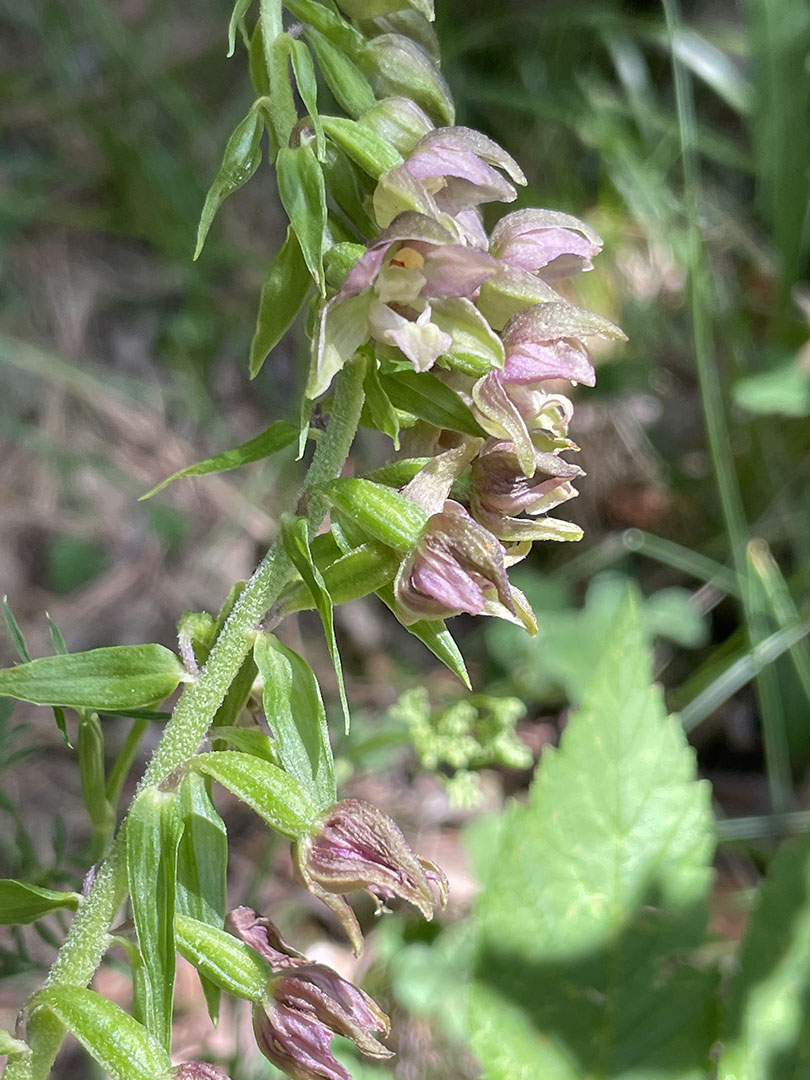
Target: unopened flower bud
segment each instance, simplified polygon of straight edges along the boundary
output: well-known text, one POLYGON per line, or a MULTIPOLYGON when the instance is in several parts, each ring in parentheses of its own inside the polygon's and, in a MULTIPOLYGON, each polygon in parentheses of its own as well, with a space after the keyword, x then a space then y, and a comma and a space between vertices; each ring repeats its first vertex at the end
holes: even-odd
POLYGON ((431 130, 434 125, 423 109, 408 97, 388 97, 379 102, 362 115, 360 122, 391 143, 404 155, 408 154, 419 140, 431 130))
POLYGON ((526 478, 510 441, 500 441, 486 447, 472 464, 472 491, 471 500, 475 511, 476 507, 496 514, 513 515, 525 512, 534 515, 545 512, 577 495, 570 482, 584 473, 579 467, 551 453, 535 451, 535 473, 526 478))
POLYGON ((342 923, 356 951, 360 952, 363 940, 356 917, 343 894, 359 890, 367 891, 378 903, 397 896, 414 905, 427 920, 431 920, 437 906, 443 908, 447 897, 447 881, 442 871, 432 863, 416 855, 395 823, 372 804, 361 800, 350 799, 336 803, 325 815, 316 833, 296 843, 293 853, 297 872, 306 887, 329 907, 342 923))

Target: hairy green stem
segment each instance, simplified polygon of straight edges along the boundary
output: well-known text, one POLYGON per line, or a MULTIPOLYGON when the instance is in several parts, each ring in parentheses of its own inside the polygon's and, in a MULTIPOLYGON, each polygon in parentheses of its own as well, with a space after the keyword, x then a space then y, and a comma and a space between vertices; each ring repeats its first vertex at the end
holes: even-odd
MULTIPOLYGON (((199 678, 185 689, 139 785, 139 789, 165 781, 199 750, 217 711, 251 647, 257 627, 286 584, 293 566, 279 545, 272 546, 243 591, 221 631, 199 678)), ((108 856, 101 865, 51 969, 46 985, 88 985, 106 950, 109 926, 126 895, 125 820, 108 856)), ((315 533, 329 506, 318 486, 337 476, 343 467, 356 433, 362 407, 364 365, 351 360, 339 374, 329 424, 317 447, 305 481, 299 506, 305 506, 310 533, 315 533)), ((47 1075, 62 1039, 62 1030, 48 1017, 36 1012, 29 1026, 29 1038, 34 1052, 31 1059, 13 1058, 6 1070, 7 1080, 38 1080, 47 1075)))

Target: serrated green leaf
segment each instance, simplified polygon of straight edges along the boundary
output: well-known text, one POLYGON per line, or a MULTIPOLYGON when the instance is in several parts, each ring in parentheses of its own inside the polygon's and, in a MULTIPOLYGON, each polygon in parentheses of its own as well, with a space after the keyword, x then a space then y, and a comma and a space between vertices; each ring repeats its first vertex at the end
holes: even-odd
POLYGON ((145 1026, 166 1050, 170 1050, 176 951, 174 933, 178 848, 183 826, 178 810, 176 795, 147 787, 136 798, 128 816, 126 834, 128 883, 139 946, 145 970, 145 1000, 139 1003, 145 1026))
POLYGON ((481 437, 486 435, 469 408, 453 390, 430 372, 400 371, 380 375, 380 383, 394 406, 418 417, 437 427, 456 431, 465 434, 481 437))
MULTIPOLYGON (((188 773, 183 779, 178 790, 178 809, 183 828, 178 851, 177 876, 177 912, 218 928, 223 926, 226 907, 228 845, 226 828, 213 803, 204 778, 196 773, 188 773)), ((220 990, 203 977, 202 984, 212 1022, 218 1022, 220 990)))
POLYGON ((174 653, 157 643, 137 646, 114 646, 60 656, 39 658, 12 668, 0 670, 0 695, 41 705, 56 705, 102 711, 132 708, 149 705, 165 698, 188 676, 174 653))
POLYGON ((150 498, 179 478, 202 476, 226 471, 267 458, 294 442, 298 433, 294 426, 284 421, 275 421, 261 434, 246 442, 212 457, 196 463, 178 471, 162 481, 148 492, 140 497, 142 501, 150 498))
POLYGON ((175 922, 177 949, 205 978, 230 994, 249 1000, 258 1001, 264 997, 273 970, 257 953, 225 931, 178 913, 175 922))
POLYGON ((34 999, 34 1007, 48 1010, 70 1031, 88 1052, 114 1080, 158 1080, 170 1074, 171 1062, 166 1052, 141 1024, 115 1004, 96 992, 80 986, 61 986, 47 988, 39 992, 34 999))
POLYGON ((327 643, 334 669, 344 718, 346 735, 350 732, 350 713, 346 695, 341 662, 334 626, 334 605, 321 573, 313 560, 309 545, 308 526, 306 519, 283 515, 281 521, 282 543, 293 564, 312 595, 323 625, 327 643))
POLYGON ((296 840, 310 832, 318 817, 317 808, 298 781, 283 770, 252 755, 233 751, 215 751, 196 756, 191 764, 194 769, 212 777, 249 806, 276 831, 289 839, 296 840))
POLYGON ((683 1080, 704 1079, 710 1070, 709 1051, 715 1036, 713 1017, 714 974, 690 965, 687 951, 703 943, 711 879, 713 827, 708 786, 696 780, 695 759, 676 718, 666 716, 660 689, 652 685, 652 658, 634 603, 627 602, 615 622, 580 712, 567 724, 559 750, 545 751, 526 807, 512 805, 499 838, 498 852, 477 905, 479 935, 476 979, 469 1005, 473 1045, 489 1080, 511 1080, 519 1076, 574 1080, 587 1076, 644 1080, 670 1076, 683 1080))
POLYGON ((373 179, 378 180, 383 173, 401 164, 403 160, 401 155, 392 144, 369 128, 352 120, 338 117, 324 116, 322 122, 325 134, 353 161, 373 179))
POLYGON ((279 759, 285 770, 297 779, 320 810, 330 806, 337 800, 334 765, 325 712, 317 680, 309 665, 302 657, 282 644, 274 635, 265 634, 258 637, 254 646, 254 656, 257 667, 264 680, 263 706, 269 727, 273 734, 279 759))
POLYGON ((255 330, 250 349, 249 371, 251 380, 259 373, 268 355, 288 331, 305 301, 312 283, 298 240, 292 228, 288 227, 284 244, 271 263, 262 286, 255 330))
POLYGON ((296 147, 281 147, 276 158, 276 171, 279 196, 300 245, 304 260, 313 279, 324 296, 325 290, 323 266, 324 235, 327 215, 325 186, 322 168, 310 143, 303 143, 296 147))
POLYGON ((75 911, 78 907, 81 897, 76 893, 55 891, 13 879, 0 879, 0 925, 17 925, 31 923, 55 910, 64 909, 75 911))
POLYGON ((718 1080, 779 1080, 810 1075, 810 1019, 807 1008, 807 999, 810 992, 810 834, 788 844, 778 852, 760 889, 759 897, 739 952, 721 1037, 725 1046, 718 1065, 718 1080))
POLYGON ((227 143, 221 165, 207 193, 198 228, 194 259, 199 257, 209 230, 216 214, 224 200, 253 176, 261 162, 261 139, 264 128, 264 122, 258 109, 252 107, 246 117, 238 124, 227 143))

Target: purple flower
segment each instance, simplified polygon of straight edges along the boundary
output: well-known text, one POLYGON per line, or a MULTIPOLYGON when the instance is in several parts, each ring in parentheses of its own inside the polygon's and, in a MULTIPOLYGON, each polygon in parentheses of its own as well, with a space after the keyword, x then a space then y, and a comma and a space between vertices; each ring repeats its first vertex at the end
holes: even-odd
POLYGON ((530 477, 526 476, 512 443, 505 441, 497 442, 493 440, 474 461, 471 470, 471 511, 476 520, 503 541, 523 543, 541 540, 576 541, 582 537, 581 527, 559 519, 539 516, 578 495, 570 481, 583 474, 580 468, 552 453, 536 451, 534 457, 535 471, 530 477), (524 512, 536 519, 515 517, 524 512))
POLYGON ((427 920, 431 920, 437 906, 443 907, 447 897, 447 879, 438 867, 415 854, 394 822, 373 805, 362 800, 350 799, 336 803, 325 815, 313 835, 298 842, 293 849, 296 870, 304 885, 333 911, 342 923, 356 951, 360 951, 363 941, 357 918, 342 894, 365 889, 378 903, 397 896, 414 905, 427 920))
POLYGON ((232 932, 267 960, 274 972, 265 999, 254 1008, 254 1029, 260 1050, 274 1064, 295 1080, 351 1080, 350 1074, 336 1061, 329 1048, 335 1034, 351 1039, 363 1054, 378 1059, 393 1056, 371 1032, 379 1031, 387 1035, 390 1029, 388 1017, 365 992, 344 979, 329 967, 308 961, 284 942, 274 924, 250 908, 240 906, 228 915, 228 926, 232 932))
POLYGON ((507 619, 525 627, 531 633, 536 632, 536 624, 529 608, 519 591, 510 586, 506 573, 506 553, 504 547, 490 531, 474 520, 459 502, 447 499, 442 510, 429 519, 425 533, 401 565, 394 584, 398 619, 407 626, 423 619, 443 619, 462 613, 491 615, 507 619))
POLYGON ((184 1063, 174 1068, 171 1073, 172 1080, 230 1080, 224 1070, 209 1063, 196 1061, 184 1063))
POLYGON ((592 259, 601 251, 603 243, 598 234, 587 225, 570 215, 555 211, 528 209, 509 213, 496 224, 491 237, 490 252, 503 263, 525 271, 538 272, 545 278, 555 278, 593 269, 592 259))
POLYGON ((322 309, 313 369, 307 392, 311 399, 326 391, 334 375, 359 347, 370 340, 399 349, 418 371, 428 370, 452 345, 452 335, 438 324, 445 300, 470 299, 497 267, 495 260, 485 252, 457 243, 453 234, 426 216, 412 212, 401 214, 389 229, 385 230, 351 270, 339 292, 322 309))

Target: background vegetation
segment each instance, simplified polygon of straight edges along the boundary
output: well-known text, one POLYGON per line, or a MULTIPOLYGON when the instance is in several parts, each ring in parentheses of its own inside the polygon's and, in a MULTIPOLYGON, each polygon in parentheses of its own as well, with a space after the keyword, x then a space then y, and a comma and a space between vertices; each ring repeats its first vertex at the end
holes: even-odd
MULTIPOLYGON (((496 865, 497 830, 485 820, 530 782, 532 764, 581 703, 630 584, 638 596, 645 639, 655 641, 654 668, 697 749, 701 774, 710 779, 721 842, 709 910, 713 930, 726 942, 741 936, 748 896, 784 834, 807 828, 810 683, 807 598, 810 579, 808 197, 810 170, 809 11, 800 0, 675 4, 531 0, 483 4, 450 0, 437 6, 444 69, 459 104, 459 118, 502 141, 531 177, 520 203, 566 209, 593 224, 607 241, 596 272, 582 279, 582 300, 626 329, 630 344, 598 356, 598 388, 578 393, 575 430, 588 476, 571 513, 587 531, 581 546, 534 553, 521 582, 537 606, 542 632, 533 642, 495 623, 466 635, 476 691, 520 699, 527 711, 438 714, 460 695, 451 677, 433 667, 383 611, 363 601, 340 611, 340 630, 353 701, 360 706, 351 741, 338 748, 348 792, 368 794, 423 836, 421 848, 449 870, 454 898, 448 919, 465 928, 477 877, 466 851, 496 865), (428 684, 432 707, 412 696, 391 709, 414 684, 428 684)), ((0 419, 0 579, 34 656, 51 651, 47 610, 73 650, 114 642, 173 641, 175 620, 185 608, 217 610, 233 580, 246 575, 270 539, 286 486, 284 457, 221 477, 184 481, 146 504, 136 498, 164 476, 284 418, 307 370, 300 337, 283 343, 254 384, 246 376, 255 300, 268 258, 281 240, 281 218, 269 171, 226 203, 199 262, 190 259, 199 211, 227 135, 249 105, 244 59, 224 59, 225 2, 39 0, 2 6, 2 158, 0 354, 5 392, 0 419)), ((45 711, 0 712, 0 874, 75 887, 89 860, 92 831, 69 751, 45 711)), ((434 931, 392 918, 378 927, 366 982, 397 1012, 398 1077, 475 1076, 473 1058, 453 1042, 457 1018, 436 1003, 453 997, 453 964, 442 987, 424 949, 434 931)), ((285 862, 238 809, 230 818, 234 900, 273 910, 285 926, 304 924, 319 956, 352 971, 318 912, 305 909, 285 862)), ((54 955, 48 922, 1 939, 0 1020, 9 1027, 22 989, 54 955)), ((226 1064, 238 1059, 244 1035, 235 1016, 211 1036, 191 980, 180 1006, 190 1047, 202 1039, 226 1064)), ((104 730, 111 759, 128 735, 123 721, 104 730)), ((306 637, 309 660, 317 661, 306 615, 288 634, 306 637)), ((101 974, 114 994, 127 986, 112 965, 101 974)), ((1 643, 4 664, 15 659, 12 635, 1 643)), ((452 933, 429 956, 454 951, 452 933)))

